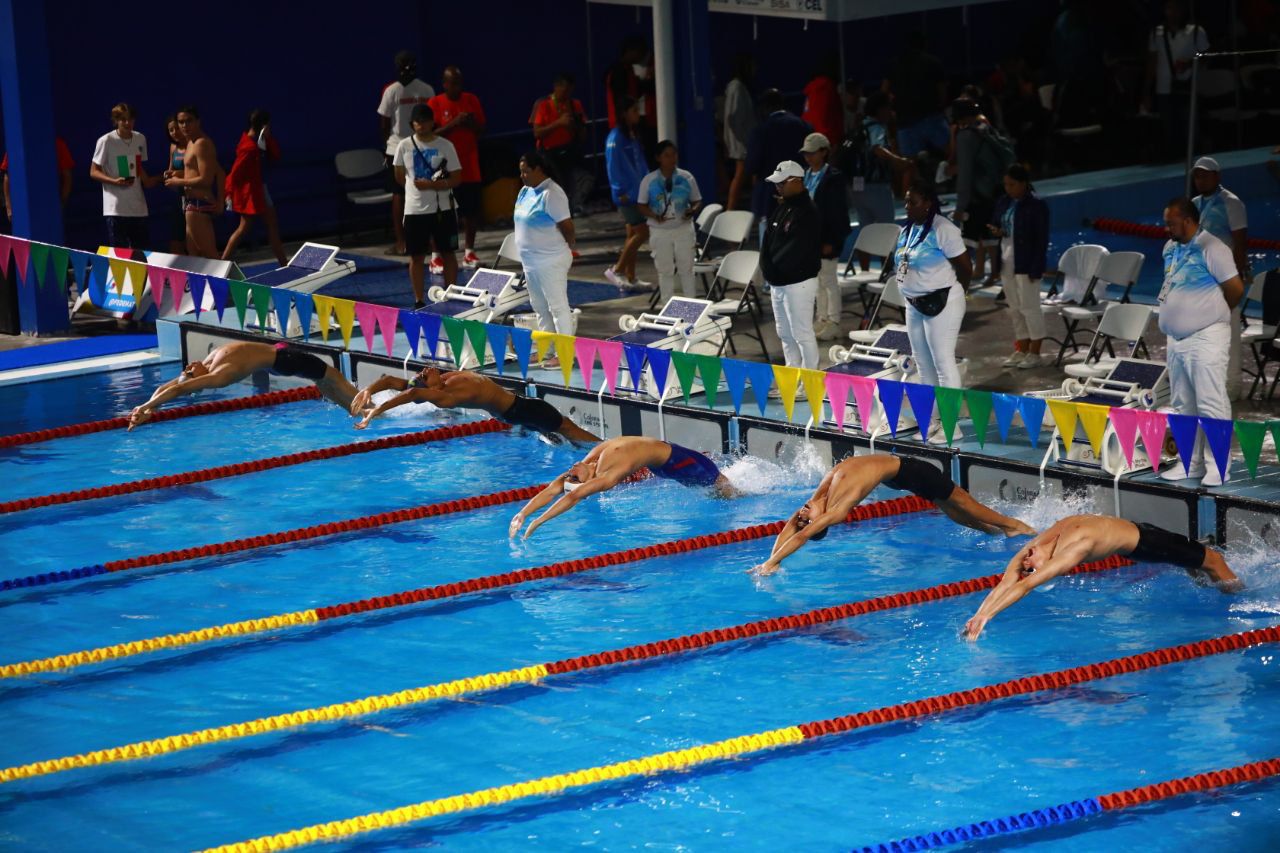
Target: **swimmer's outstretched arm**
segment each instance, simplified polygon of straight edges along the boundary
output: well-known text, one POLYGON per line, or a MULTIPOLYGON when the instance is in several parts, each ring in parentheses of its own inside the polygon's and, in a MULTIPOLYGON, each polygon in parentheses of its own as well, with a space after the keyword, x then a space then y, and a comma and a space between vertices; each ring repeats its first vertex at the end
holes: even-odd
POLYGON ((770 557, 756 569, 757 574, 766 575, 774 573, 781 567, 781 562, 809 541, 811 537, 842 521, 849 513, 838 508, 823 513, 813 518, 809 524, 802 529, 797 530, 793 517, 776 540, 770 557))
POLYGON ((220 388, 231 384, 239 378, 235 371, 228 369, 219 369, 199 377, 187 378, 180 376, 163 384, 155 391, 150 399, 133 410, 130 415, 128 431, 149 420, 154 410, 165 403, 182 396, 189 395, 208 388, 220 388))
MULTIPOLYGON (((586 497, 609 490, 619 484, 624 477, 607 474, 599 474, 572 491, 561 495, 552 506, 530 524, 523 536, 526 540, 544 523, 570 510, 586 497)), ((563 480, 561 480, 561 489, 563 489, 563 480)))
POLYGON ((428 402, 443 407, 448 407, 452 398, 448 392, 442 389, 428 388, 410 388, 384 401, 376 407, 366 412, 362 420, 354 425, 356 429, 365 429, 372 420, 389 410, 410 403, 428 402))
POLYGON ((405 391, 408 387, 408 380, 385 374, 356 393, 351 403, 350 414, 355 415, 360 415, 362 411, 369 406, 371 396, 384 390, 405 391))
POLYGON ((557 477, 529 501, 512 519, 509 526, 509 537, 513 538, 518 534, 526 519, 553 501, 563 493, 564 483, 568 477, 567 473, 557 477))
POLYGON ((999 584, 988 595, 974 616, 966 623, 963 633, 967 640, 976 640, 990 620, 999 613, 1016 603, 1032 590, 1080 564, 1090 556, 1091 541, 1082 537, 1064 545, 1060 541, 1053 555, 1038 569, 1030 574, 1022 574, 1022 562, 1036 542, 1029 543, 1011 559, 999 584))

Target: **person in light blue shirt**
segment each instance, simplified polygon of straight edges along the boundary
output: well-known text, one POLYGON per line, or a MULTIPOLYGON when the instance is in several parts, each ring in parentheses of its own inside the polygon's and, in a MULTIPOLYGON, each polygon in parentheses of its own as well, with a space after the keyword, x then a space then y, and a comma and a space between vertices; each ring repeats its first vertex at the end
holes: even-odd
POLYGON ((617 112, 620 118, 617 125, 608 135, 605 148, 606 169, 609 180, 612 200, 622 215, 626 228, 626 240, 617 261, 603 273, 609 282, 624 288, 643 286, 636 280, 636 261, 639 250, 649 235, 644 216, 637 208, 640 182, 648 171, 639 131, 641 119, 638 101, 625 97, 619 103, 617 112))
MULTIPOLYGON (((1247 212, 1244 204, 1239 197, 1221 185, 1219 163, 1212 157, 1201 157, 1195 163, 1192 173, 1192 182, 1198 194, 1192 200, 1200 212, 1200 227, 1220 240, 1230 248, 1243 283, 1247 291, 1252 277, 1248 253, 1247 212)), ((1241 305, 1233 309, 1232 338, 1228 371, 1228 394, 1231 399, 1239 399, 1242 391, 1241 352, 1241 305)))
MULTIPOLYGON (((1178 413, 1230 421, 1231 406, 1227 391, 1231 310, 1243 298, 1243 286, 1230 251, 1222 241, 1200 228, 1198 208, 1187 198, 1175 198, 1165 207, 1164 221, 1171 238, 1163 249, 1164 283, 1159 295, 1159 327, 1168 337, 1167 357, 1172 406, 1178 413)), ((1198 437, 1189 470, 1180 461, 1160 476, 1168 480, 1203 477, 1202 486, 1219 486, 1228 478, 1220 477, 1216 466, 1205 467, 1202 438, 1198 437)))
MULTIPOLYGON (((525 276, 531 304, 540 330, 572 335, 576 329, 567 294, 567 275, 572 262, 572 248, 575 241, 575 232, 568 199, 562 188, 547 176, 545 160, 540 152, 528 152, 520 159, 520 175, 524 185, 517 197, 513 213, 515 239, 525 276)), ((558 361, 552 358, 543 363, 547 367, 558 366, 558 361)))
POLYGON ((701 196, 696 180, 690 172, 678 168, 678 150, 671 140, 663 140, 655 150, 659 168, 646 175, 640 184, 637 208, 646 217, 649 228, 649 243, 659 278, 659 289, 664 302, 674 296, 676 279, 680 281, 682 295, 692 298, 696 296, 695 279, 693 270, 696 241, 693 219, 701 205, 701 196))

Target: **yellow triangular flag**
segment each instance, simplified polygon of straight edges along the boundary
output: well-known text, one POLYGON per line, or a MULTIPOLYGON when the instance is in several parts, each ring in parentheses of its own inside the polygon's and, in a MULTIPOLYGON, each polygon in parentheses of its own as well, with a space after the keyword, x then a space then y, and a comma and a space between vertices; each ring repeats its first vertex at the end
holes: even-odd
POLYGON ((535 347, 536 357, 538 361, 542 361, 546 359, 548 353, 555 343, 556 333, 542 330, 533 330, 532 337, 535 347))
POLYGON ((128 272, 127 262, 122 259, 111 257, 109 260, 109 268, 111 272, 115 289, 118 295, 122 294, 128 272))
POLYGON ((135 305, 140 304, 147 277, 147 265, 136 262, 127 262, 126 266, 129 272, 131 286, 135 302, 135 305))
POLYGON ((1109 418, 1110 407, 1096 404, 1077 403, 1077 412, 1080 422, 1084 429, 1094 452, 1095 458, 1101 458, 1102 452, 1102 444, 1109 418))
POLYGON ((574 361, 575 337, 571 335, 555 334, 554 341, 556 355, 560 362, 560 366, 564 380, 565 387, 569 387, 574 361))
POLYGON ((776 385, 780 393, 783 407, 788 420, 792 419, 797 388, 800 376, 800 368, 772 365, 776 385))
POLYGON ((355 319, 355 301, 331 297, 334 311, 344 342, 344 347, 349 348, 351 336, 355 319))
POLYGON ((322 340, 327 343, 328 336, 330 329, 330 315, 334 308, 333 302, 334 298, 317 294, 312 294, 312 299, 315 311, 315 316, 320 328, 322 336, 322 340))
POLYGON ((810 369, 801 369, 800 376, 807 400, 815 423, 820 423, 823 415, 826 390, 825 383, 826 374, 822 371, 810 369))
POLYGON ((1074 437, 1077 420, 1077 404, 1071 401, 1048 399, 1048 406, 1063 442, 1066 453, 1070 453, 1074 437))

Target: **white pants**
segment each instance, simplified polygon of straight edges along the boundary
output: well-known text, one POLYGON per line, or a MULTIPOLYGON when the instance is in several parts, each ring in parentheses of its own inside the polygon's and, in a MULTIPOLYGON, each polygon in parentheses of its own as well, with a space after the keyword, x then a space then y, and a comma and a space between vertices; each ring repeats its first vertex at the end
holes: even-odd
POLYGON ((936 316, 930 317, 923 314, 908 303, 905 313, 912 353, 919 371, 919 381, 927 385, 961 388, 960 372, 955 357, 956 342, 966 309, 965 292, 958 282, 951 286, 946 307, 936 316))
POLYGON ((814 369, 818 368, 819 350, 813 327, 814 308, 818 285, 818 278, 810 279, 783 286, 771 285, 771 302, 775 318, 776 329, 782 345, 786 365, 814 369))
POLYGON ((572 254, 566 250, 562 255, 522 259, 531 305, 537 317, 539 330, 573 335, 572 312, 567 296, 568 272, 572 262, 572 254))
MULTIPOLYGON (((1231 403, 1226 391, 1231 333, 1230 324, 1220 322, 1180 339, 1168 338, 1167 356, 1172 406, 1178 413, 1220 419, 1232 419, 1231 403)), ((1191 464, 1196 467, 1203 462, 1203 438, 1199 431, 1191 464)))
POLYGON ((825 322, 836 325, 840 324, 842 305, 841 291, 837 282, 837 270, 839 262, 838 258, 822 259, 818 279, 817 302, 817 314, 816 318, 819 323, 825 322))
POLYGON ((1015 275, 1012 271, 1012 264, 1006 262, 1001 274, 1006 300, 1011 312, 1015 340, 1043 340, 1046 335, 1045 322, 1040 300, 1040 279, 1031 279, 1025 275, 1015 275))
MULTIPOLYGON (((1243 375, 1241 365, 1242 349, 1241 332, 1241 319, 1244 303, 1243 298, 1231 312, 1231 336, 1226 387, 1228 400, 1237 400, 1242 398, 1243 375)), ((1246 292, 1250 283, 1245 282, 1246 292)))
POLYGON ((696 288, 693 268, 696 240, 694 227, 691 222, 686 226, 675 228, 651 227, 649 231, 649 245, 658 275, 661 298, 664 303, 675 294, 675 283, 678 278, 683 296, 696 298, 696 288))

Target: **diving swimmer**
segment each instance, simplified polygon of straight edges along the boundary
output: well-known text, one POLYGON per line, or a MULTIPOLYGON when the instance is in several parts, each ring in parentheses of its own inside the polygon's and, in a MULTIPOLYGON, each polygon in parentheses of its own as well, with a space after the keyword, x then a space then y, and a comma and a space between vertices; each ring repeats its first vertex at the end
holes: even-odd
POLYGON ((487 377, 468 371, 441 371, 434 367, 426 367, 410 380, 385 375, 357 393, 350 406, 351 414, 364 418, 354 425, 356 429, 365 429, 372 420, 389 410, 408 403, 428 402, 440 408, 470 408, 479 409, 514 426, 523 427, 541 433, 558 433, 575 442, 598 442, 599 438, 581 428, 545 401, 512 393, 487 377), (385 390, 400 392, 376 406, 371 401, 372 395, 385 390))
POLYGON ((585 497, 611 489, 646 468, 655 476, 674 480, 686 486, 712 488, 719 497, 735 497, 740 494, 709 458, 702 454, 675 444, 648 437, 624 436, 603 441, 590 451, 586 457, 554 480, 516 514, 510 523, 509 536, 516 537, 527 518, 548 504, 555 503, 530 524, 523 538, 528 539, 538 527, 547 521, 570 510, 585 497))
POLYGON ((188 363, 179 376, 159 386, 148 401, 132 410, 129 420, 129 431, 149 420, 156 408, 173 399, 211 388, 222 388, 242 380, 259 370, 269 370, 276 375, 301 377, 313 381, 324 397, 345 409, 350 407, 357 390, 341 372, 321 359, 285 342, 272 344, 246 341, 234 341, 214 349, 202 360, 188 363))
POLYGON ((1237 592, 1244 587, 1220 553, 1184 536, 1145 523, 1137 524, 1120 518, 1095 515, 1077 515, 1062 519, 1028 543, 1010 560, 999 584, 988 595, 974 616, 968 620, 963 630, 966 639, 975 640, 993 617, 1019 600, 1030 591, 1082 563, 1101 560, 1114 555, 1127 556, 1138 562, 1174 564, 1187 570, 1189 574, 1205 576, 1224 593, 1237 592))
POLYGON ((822 540, 831 525, 843 522, 852 510, 877 486, 883 484, 893 489, 910 492, 935 503, 945 514, 958 523, 988 533, 1002 533, 1007 536, 1032 535, 1036 531, 1020 521, 1003 515, 978 502, 966 491, 932 465, 916 459, 885 454, 846 457, 828 472, 811 498, 789 518, 775 541, 769 558, 755 570, 760 574, 772 574, 780 568, 781 562, 809 541, 822 540))

